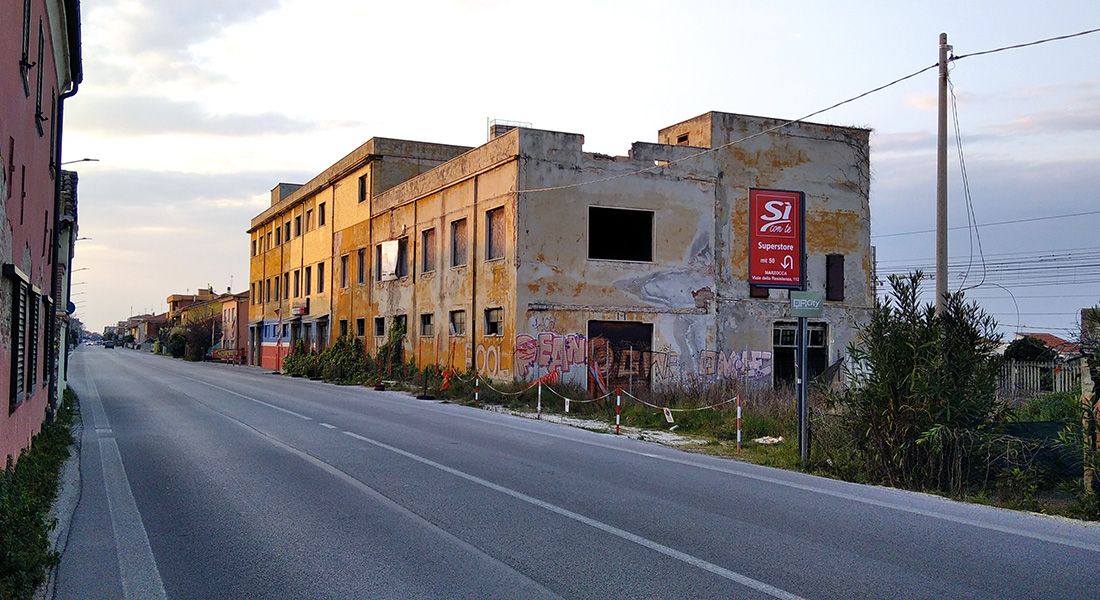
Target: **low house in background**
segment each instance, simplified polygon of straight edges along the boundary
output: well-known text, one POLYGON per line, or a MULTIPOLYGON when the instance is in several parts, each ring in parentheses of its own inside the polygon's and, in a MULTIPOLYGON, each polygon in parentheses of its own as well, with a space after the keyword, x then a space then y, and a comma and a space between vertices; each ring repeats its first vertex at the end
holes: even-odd
POLYGON ((171 294, 166 299, 168 307, 168 317, 169 321, 175 324, 179 322, 179 318, 185 308, 195 304, 210 301, 217 297, 212 287, 208 286, 207 288, 199 288, 195 294, 171 294))
POLYGON ((228 294, 222 297, 221 304, 222 315, 221 320, 221 353, 215 352, 215 357, 224 360, 243 363, 247 361, 247 330, 248 320, 249 290, 235 294, 228 294))
POLYGON ((1064 339, 1059 336, 1050 333, 1042 332, 1020 332, 1015 334, 1015 339, 1026 338, 1031 338, 1039 341, 1056 352, 1060 360, 1067 360, 1080 355, 1081 347, 1079 343, 1064 339))

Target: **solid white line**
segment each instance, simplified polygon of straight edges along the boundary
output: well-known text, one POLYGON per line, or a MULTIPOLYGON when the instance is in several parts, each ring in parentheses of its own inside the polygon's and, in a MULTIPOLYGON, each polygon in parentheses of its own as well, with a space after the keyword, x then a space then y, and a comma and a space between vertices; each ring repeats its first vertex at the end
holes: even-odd
POLYGON ((336 426, 323 422, 319 422, 319 424, 323 427, 330 429, 336 429, 336 426))
POLYGON ((626 453, 658 460, 731 475, 874 506, 947 521, 983 529, 1100 553, 1100 544, 1094 544, 1057 536, 1027 531, 1022 529, 986 523, 978 520, 903 505, 892 502, 867 498, 849 493, 825 489, 815 486, 788 481, 764 475, 753 474, 712 465, 704 464, 678 458, 648 453, 621 447, 538 430, 534 428, 517 426, 457 413, 428 409, 435 412, 515 430, 626 453))
POLYGON ((352 432, 344 431, 345 435, 389 451, 490 489, 629 541, 773 597, 789 600, 803 600, 799 596, 651 540, 624 530, 517 491, 387 444, 352 432))
MULTIPOLYGON (((138 600, 163 599, 167 597, 139 510, 136 505, 116 440, 112 437, 100 437, 98 442, 107 503, 114 537, 120 577, 124 598, 138 600)), ((88 392, 82 402, 87 402, 91 409, 97 430, 110 428, 97 388, 85 362, 84 377, 88 392)))
POLYGON ((282 412, 286 413, 304 420, 313 420, 312 418, 303 414, 257 399, 211 383, 198 379, 174 373, 175 376, 208 386, 219 390, 282 412))

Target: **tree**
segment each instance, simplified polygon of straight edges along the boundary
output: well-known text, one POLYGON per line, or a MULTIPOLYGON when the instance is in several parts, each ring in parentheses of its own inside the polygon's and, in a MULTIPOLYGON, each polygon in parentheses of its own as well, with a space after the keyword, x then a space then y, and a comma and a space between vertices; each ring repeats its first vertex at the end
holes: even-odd
POLYGON ((1052 362, 1057 359, 1057 352, 1038 339, 1030 336, 1025 336, 1017 339, 1010 343, 1004 353, 1005 360, 1028 362, 1052 362))
POLYGON ((994 352, 1000 340, 995 321, 975 304, 967 304, 962 293, 948 294, 943 312, 938 314, 932 305, 920 303, 920 271, 904 277, 890 276, 891 295, 875 305, 870 320, 849 349, 852 365, 848 368, 849 385, 846 390, 828 392, 828 404, 842 412, 847 438, 854 451, 852 468, 869 480, 907 487, 958 492, 965 483, 969 465, 979 458, 970 440, 990 431, 1001 420, 1005 407, 996 399, 996 385, 1001 360, 994 352))

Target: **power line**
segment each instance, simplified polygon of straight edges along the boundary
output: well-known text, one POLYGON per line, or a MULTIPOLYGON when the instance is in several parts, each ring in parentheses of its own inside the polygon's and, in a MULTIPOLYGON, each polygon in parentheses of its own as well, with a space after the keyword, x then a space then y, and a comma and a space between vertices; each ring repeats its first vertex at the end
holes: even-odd
POLYGON ((1037 45, 1049 42, 1063 40, 1095 33, 1100 32, 1100 28, 1096 28, 1076 33, 1047 38, 1034 41, 996 48, 988 50, 974 52, 950 57, 949 61, 956 61, 971 57, 990 54, 1037 45))
MULTIPOLYGON (((1075 213, 1018 219, 1005 221, 986 223, 979 226, 986 227, 1040 221, 1093 215, 1100 214, 1100 210, 1094 210, 1075 213)), ((922 230, 883 234, 875 234, 870 237, 874 238, 879 238, 894 237, 930 233, 935 233, 935 229, 922 230)), ((949 230, 955 230, 968 229, 969 226, 948 227, 949 230)))

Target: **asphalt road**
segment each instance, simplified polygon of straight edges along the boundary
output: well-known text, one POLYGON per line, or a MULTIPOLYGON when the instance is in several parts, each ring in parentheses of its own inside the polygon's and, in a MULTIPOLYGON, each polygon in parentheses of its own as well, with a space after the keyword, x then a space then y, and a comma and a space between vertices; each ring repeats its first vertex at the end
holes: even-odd
POLYGON ((250 368, 188 363, 122 349, 80 348, 68 372, 82 405, 81 495, 58 573, 57 598, 856 598, 1100 598, 1100 528, 1066 520, 956 503, 931 496, 841 482, 677 451, 662 446, 392 393, 292 379, 250 368))

